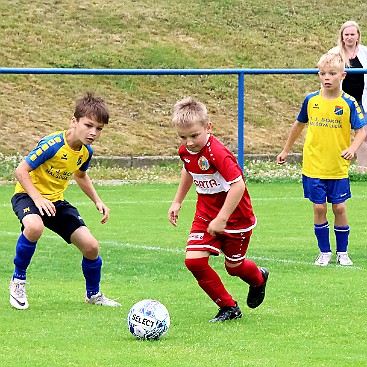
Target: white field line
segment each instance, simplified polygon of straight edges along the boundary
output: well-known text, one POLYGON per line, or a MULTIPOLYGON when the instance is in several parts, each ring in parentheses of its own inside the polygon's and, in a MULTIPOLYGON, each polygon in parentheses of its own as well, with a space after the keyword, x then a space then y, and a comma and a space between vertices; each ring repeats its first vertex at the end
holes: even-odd
MULTIPOLYGON (((158 203, 171 203, 173 200, 124 200, 120 201, 104 201, 106 205, 114 205, 135 204, 158 203)), ((259 198, 251 198, 251 202, 262 201, 296 201, 307 200, 301 196, 297 197, 277 197, 271 198, 267 197, 259 198)), ((92 201, 83 201, 77 202, 71 201, 72 205, 76 206, 93 205, 92 201)), ((367 199, 367 195, 355 195, 349 200, 358 199, 367 199)), ((0 207, 9 207, 12 205, 9 203, 0 204, 0 207)), ((185 202, 196 202, 196 199, 186 199, 185 202)))
MULTIPOLYGON (((167 248, 151 246, 143 245, 139 245, 127 243, 121 243, 114 241, 99 241, 101 246, 105 245, 126 248, 131 248, 140 250, 155 251, 160 252, 181 253, 185 253, 185 249, 173 248, 167 248)), ((258 256, 247 256, 248 259, 263 261, 279 263, 311 266, 315 266, 313 262, 307 262, 288 259, 283 259, 273 258, 258 256)), ((19 235, 19 233, 11 232, 0 230, 0 233, 17 238, 19 235)), ((362 270, 365 268, 354 266, 345 266, 342 268, 346 268, 356 270, 362 270)), ((61 237, 46 234, 42 236, 43 238, 56 239, 61 237)), ((329 264, 329 266, 336 267, 342 267, 342 266, 334 264, 329 264)))
MULTIPOLYGON (((135 204, 158 203, 171 203, 173 200, 151 200, 134 200, 108 201, 104 201, 105 205, 120 204, 118 205, 131 204, 135 204)), ((290 201, 292 200, 296 201, 301 200, 306 200, 302 197, 289 197, 285 198, 251 198, 251 201, 281 201, 286 200, 290 201)), ((72 205, 76 206, 93 205, 92 201, 82 201, 78 202, 70 201, 72 205)), ((0 205, 0 207, 10 207, 12 203, 4 203, 0 205)), ((185 202, 196 202, 196 199, 186 199, 185 202)), ((353 196, 353 198, 367 198, 367 196, 353 196)))

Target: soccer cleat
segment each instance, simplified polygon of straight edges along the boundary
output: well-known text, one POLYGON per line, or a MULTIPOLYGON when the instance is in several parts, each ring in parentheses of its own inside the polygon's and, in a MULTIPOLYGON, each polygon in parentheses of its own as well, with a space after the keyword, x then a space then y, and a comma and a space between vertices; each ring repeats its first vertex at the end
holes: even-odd
POLYGON ((108 298, 101 293, 100 292, 94 295, 92 295, 89 299, 86 295, 85 298, 85 302, 92 304, 94 304, 104 306, 118 307, 122 305, 121 304, 115 301, 108 298))
POLYGON ((29 306, 26 294, 26 290, 25 288, 26 282, 27 281, 16 278, 12 278, 10 282, 10 303, 14 308, 19 309, 27 309, 29 306))
POLYGON ((257 308, 263 301, 265 297, 265 291, 268 278, 269 274, 269 272, 266 268, 260 267, 259 270, 261 271, 264 281, 264 283, 260 286, 256 287, 250 286, 249 289, 247 300, 247 305, 251 308, 257 308))
POLYGON ((348 266, 353 265, 353 263, 349 257, 347 253, 348 252, 337 252, 337 257, 336 262, 339 264, 344 266, 348 266))
POLYGON ((331 252, 320 252, 320 253, 316 259, 314 263, 315 265, 322 266, 327 266, 331 260, 332 254, 331 252))
POLYGON ((242 317, 242 313, 237 303, 237 301, 235 306, 225 306, 220 308, 218 313, 217 314, 214 319, 209 320, 209 322, 223 322, 229 320, 240 318, 242 317))

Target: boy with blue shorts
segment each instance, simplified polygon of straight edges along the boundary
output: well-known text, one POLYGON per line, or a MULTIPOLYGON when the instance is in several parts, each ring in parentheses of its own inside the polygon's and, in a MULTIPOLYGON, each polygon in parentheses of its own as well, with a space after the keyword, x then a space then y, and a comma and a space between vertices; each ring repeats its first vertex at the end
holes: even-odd
POLYGON ((14 259, 14 272, 10 282, 10 304, 17 309, 25 309, 29 307, 25 286, 27 269, 35 251, 37 242, 41 236, 45 227, 58 234, 68 243, 73 243, 82 253, 82 269, 86 284, 85 302, 105 306, 120 306, 120 304, 106 297, 100 291, 100 285, 102 260, 99 254, 99 245, 86 226, 77 209, 64 199, 63 194, 67 187, 69 181, 72 177, 83 191, 94 203, 97 209, 103 216, 101 221, 102 225, 108 220, 110 210, 99 197, 87 172, 93 152, 90 146, 101 134, 103 127, 109 122, 109 113, 104 101, 89 92, 77 101, 74 114, 71 120, 71 126, 68 130, 56 132, 41 139, 37 145, 16 168, 15 175, 18 180, 12 200, 13 209, 21 223, 22 232, 17 241, 16 252, 14 259))
POLYGON ((321 82, 321 89, 308 95, 305 99, 298 116, 292 127, 283 150, 277 157, 277 163, 281 165, 285 162, 291 148, 306 125, 308 126, 303 151, 302 177, 304 192, 304 197, 309 199, 313 203, 314 215, 314 231, 320 251, 314 265, 327 266, 331 260, 332 254, 329 238, 329 224, 327 218, 327 203, 331 203, 334 216, 334 231, 336 239, 336 262, 341 265, 353 265, 347 253, 350 229, 348 223, 345 201, 351 197, 350 185, 348 173, 350 161, 366 136, 364 129, 366 122, 359 106, 355 99, 341 90, 341 81, 345 78, 344 63, 340 54, 328 53, 321 57, 317 65, 319 70, 318 74, 321 82), (352 143, 350 137, 351 129, 355 130, 355 136, 352 143))

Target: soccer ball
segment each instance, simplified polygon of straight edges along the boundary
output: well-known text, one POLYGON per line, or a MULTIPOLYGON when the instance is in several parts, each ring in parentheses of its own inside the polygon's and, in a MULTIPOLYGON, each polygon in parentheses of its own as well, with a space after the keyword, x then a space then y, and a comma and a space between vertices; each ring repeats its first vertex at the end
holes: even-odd
POLYGON ((170 316, 168 311, 164 305, 155 300, 149 299, 145 299, 133 305, 129 312, 127 319, 127 324, 132 335, 139 339, 152 340, 158 340, 162 336, 167 333, 170 325, 170 316))

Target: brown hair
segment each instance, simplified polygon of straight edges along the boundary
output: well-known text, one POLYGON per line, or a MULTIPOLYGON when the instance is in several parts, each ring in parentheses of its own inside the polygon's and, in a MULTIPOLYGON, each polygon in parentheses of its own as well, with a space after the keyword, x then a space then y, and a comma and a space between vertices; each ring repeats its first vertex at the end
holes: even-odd
POLYGON ((109 114, 108 109, 104 102, 102 98, 94 96, 93 92, 87 92, 83 97, 77 99, 74 114, 74 116, 77 120, 83 117, 87 117, 93 119, 102 124, 108 124, 109 120, 109 114))
POLYGON ((207 127, 209 120, 207 109, 203 103, 199 101, 195 100, 191 97, 186 97, 174 105, 172 121, 175 126, 190 126, 196 123, 200 123, 201 125, 207 127))

